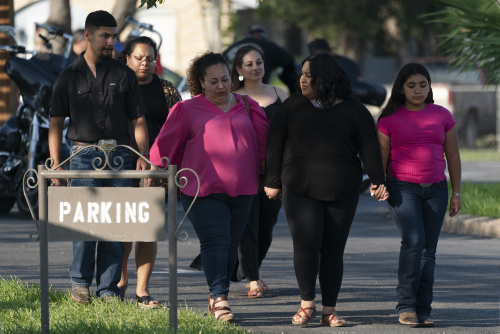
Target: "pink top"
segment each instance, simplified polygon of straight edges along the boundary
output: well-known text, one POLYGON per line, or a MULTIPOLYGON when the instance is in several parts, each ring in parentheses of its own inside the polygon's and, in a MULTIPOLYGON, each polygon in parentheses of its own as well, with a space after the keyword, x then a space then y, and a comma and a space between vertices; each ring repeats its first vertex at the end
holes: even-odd
POLYGON ((444 107, 429 103, 424 109, 417 111, 411 111, 401 106, 392 115, 379 119, 377 129, 390 138, 391 149, 387 169, 387 176, 403 181, 414 183, 433 183, 442 181, 446 178, 445 173, 446 163, 444 157, 444 149, 445 133, 452 129, 456 122, 450 112, 444 107))
MULTIPOLYGON (((170 163, 182 168, 190 168, 199 175, 201 187, 199 196, 203 197, 213 193, 225 193, 232 196, 257 194, 258 187, 259 162, 265 160, 265 154, 268 128, 270 123, 261 107, 255 101, 248 97, 251 113, 249 115, 241 95, 233 94, 239 102, 226 113, 213 104, 202 95, 195 96, 191 99, 177 103, 171 110, 168 117, 150 151, 150 159, 155 165, 162 166, 161 157, 169 157, 170 163)), ((196 195, 197 181, 191 172, 185 171, 180 175, 188 178, 188 185, 180 190, 185 194, 191 196, 196 195)))

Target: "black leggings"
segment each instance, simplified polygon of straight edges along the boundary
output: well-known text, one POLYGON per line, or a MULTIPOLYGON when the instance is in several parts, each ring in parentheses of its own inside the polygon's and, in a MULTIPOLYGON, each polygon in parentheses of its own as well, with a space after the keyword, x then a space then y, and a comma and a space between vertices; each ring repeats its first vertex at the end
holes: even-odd
POLYGON ((290 229, 293 242, 294 256, 294 267, 299 287, 301 299, 307 301, 315 300, 315 289, 318 272, 323 306, 335 307, 342 281, 343 273, 343 254, 350 229, 355 213, 359 197, 335 201, 322 201, 294 193, 283 184, 283 205, 290 229))
POLYGON ((265 194, 264 190, 260 190, 253 198, 251 213, 238 249, 238 263, 233 273, 231 281, 240 281, 246 278, 250 281, 256 281, 260 279, 259 270, 263 261, 266 256, 272 242, 272 235, 273 229, 277 222, 279 212, 281 208, 281 200, 269 199, 265 194))

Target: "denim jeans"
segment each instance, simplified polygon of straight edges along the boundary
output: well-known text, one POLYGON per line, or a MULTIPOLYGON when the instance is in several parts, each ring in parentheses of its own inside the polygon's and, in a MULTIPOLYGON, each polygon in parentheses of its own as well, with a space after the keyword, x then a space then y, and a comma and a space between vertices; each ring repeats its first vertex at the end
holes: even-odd
POLYGON ((420 315, 430 315, 432 308, 435 256, 440 231, 443 223, 448 201, 448 189, 446 180, 424 187, 418 184, 405 182, 388 177, 386 185, 390 196, 388 200, 389 211, 399 230, 402 237, 399 260, 398 277, 398 285, 396 291, 398 303, 396 308, 398 313, 409 311, 415 311, 420 315))
MULTIPOLYGON (((96 282, 97 288, 96 292, 97 296, 102 298, 108 295, 119 295, 119 290, 117 284, 120 280, 124 250, 123 243, 119 242, 91 241, 75 241, 73 244, 73 259, 69 273, 72 285, 90 287, 94 276, 95 267, 96 269, 96 282)), ((104 153, 93 148, 88 148, 81 151, 80 154, 74 157, 70 161, 70 170, 94 170, 92 163, 99 163, 94 158, 102 158, 101 162, 105 161, 104 153)), ((131 179, 71 179, 71 187, 83 186, 88 187, 131 187, 131 179)), ((121 157, 124 163, 122 169, 129 170, 132 168, 132 161, 130 151, 124 148, 120 148, 109 153, 109 160, 113 167, 118 167, 113 164, 113 160, 117 157, 121 157)), ((79 147, 73 146, 71 150, 72 155, 79 147)), ((102 163, 95 167, 102 168, 102 163)))
MULTIPOLYGON (((229 291, 229 281, 237 260, 237 250, 245 228, 250 212, 253 196, 249 195, 243 195, 232 197, 226 194, 219 193, 197 198, 188 216, 195 230, 200 241, 201 257, 202 263, 209 289, 214 299, 223 296, 227 296, 229 291)), ((186 211, 191 204, 193 197, 181 193, 181 202, 186 211)))

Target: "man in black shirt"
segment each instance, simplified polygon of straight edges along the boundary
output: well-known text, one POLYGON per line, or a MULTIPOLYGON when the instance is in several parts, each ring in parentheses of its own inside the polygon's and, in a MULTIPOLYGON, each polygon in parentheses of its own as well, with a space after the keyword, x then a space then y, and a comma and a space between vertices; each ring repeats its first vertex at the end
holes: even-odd
MULTIPOLYGON (((96 11, 88 15, 85 24, 85 38, 88 43, 86 51, 77 57, 74 62, 61 73, 54 85, 52 100, 49 139, 50 156, 54 161, 53 168, 60 164, 60 156, 63 124, 65 117, 69 117, 70 121, 67 134, 67 138, 73 141, 72 154, 81 149, 79 154, 70 160, 70 170, 95 170, 94 163, 100 169, 108 160, 114 169, 119 167, 112 164, 118 156, 124 164, 120 168, 132 170, 132 158, 129 150, 124 148, 113 149, 114 145, 129 144, 129 124, 133 126, 136 141, 141 152, 148 154, 148 136, 142 100, 136 75, 123 64, 111 58, 117 35, 117 23, 112 15, 104 11, 96 11), (105 147, 105 142, 112 146, 108 154, 110 159, 105 159, 105 153, 95 146, 105 147)), ((122 242, 80 241, 73 243, 73 261, 70 268, 70 277, 72 284, 72 297, 76 302, 89 303, 89 287, 92 283, 96 265, 97 296, 110 301, 120 293, 117 284, 120 279, 124 248, 122 242)), ((122 187, 131 185, 131 179, 73 179, 70 186, 109 187, 122 187)), ((136 169, 141 170, 148 169, 145 159, 138 159, 136 169)), ((53 185, 58 186, 62 184, 61 180, 53 179, 53 185)))
POLYGON ((265 73, 263 79, 263 83, 269 83, 270 75, 274 69, 281 67, 282 69, 278 76, 287 86, 291 94, 295 91, 295 85, 298 79, 295 69, 294 59, 292 55, 272 41, 268 40, 268 34, 265 28, 258 25, 250 26, 247 37, 229 46, 223 54, 226 59, 231 66, 237 51, 242 45, 254 43, 260 46, 264 53, 264 67, 265 73))

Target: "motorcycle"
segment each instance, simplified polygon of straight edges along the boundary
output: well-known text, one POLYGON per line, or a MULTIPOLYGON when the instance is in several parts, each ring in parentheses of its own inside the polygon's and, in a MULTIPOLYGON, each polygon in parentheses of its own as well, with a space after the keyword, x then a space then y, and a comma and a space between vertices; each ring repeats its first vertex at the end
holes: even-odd
MULTIPOLYGON (((37 26, 43 28, 47 31, 47 35, 38 34, 43 39, 45 47, 50 50, 51 46, 50 40, 59 36, 66 40, 66 50, 64 56, 27 50, 22 46, 18 45, 14 28, 10 26, 0 26, 0 32, 14 39, 15 45, 0 45, 0 50, 9 51, 9 57, 4 66, 5 71, 9 77, 18 87, 22 100, 17 109, 15 115, 11 116, 0 129, 0 214, 8 214, 16 202, 19 212, 26 217, 31 217, 31 213, 27 202, 25 198, 23 188, 26 188, 26 193, 34 213, 38 216, 38 193, 37 188, 23 187, 23 181, 34 175, 28 175, 24 177, 27 170, 36 170, 38 165, 43 164, 49 158, 48 133, 50 122, 49 110, 51 101, 52 87, 58 75, 69 63, 72 41, 72 36, 65 33, 61 29, 42 24, 36 23, 37 26)), ((70 149, 68 144, 63 139, 62 155, 68 157, 70 149)))

